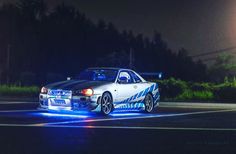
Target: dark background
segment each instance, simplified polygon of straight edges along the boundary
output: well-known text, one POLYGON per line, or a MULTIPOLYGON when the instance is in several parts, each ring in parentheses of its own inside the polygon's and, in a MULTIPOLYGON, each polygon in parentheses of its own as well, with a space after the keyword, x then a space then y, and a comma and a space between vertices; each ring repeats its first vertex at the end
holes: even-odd
MULTIPOLYGON (((224 48, 235 46, 236 32, 235 26, 236 22, 235 13, 236 4, 235 0, 157 0, 120 0, 118 1, 104 0, 45 0, 49 10, 53 10, 54 7, 63 2, 66 4, 71 5, 78 9, 82 12, 95 23, 100 19, 111 22, 120 30, 127 29, 131 29, 135 33, 143 33, 145 36, 152 37, 155 29, 162 34, 164 40, 168 42, 169 47, 175 51, 179 50, 180 48, 184 47, 189 51, 191 55, 202 52, 207 52, 224 48)), ((16 2, 19 0, 0 0, 0 4, 8 2, 16 2)))
MULTIPOLYGON (((207 66, 200 61, 192 59, 189 55, 189 51, 181 47, 182 43, 175 41, 176 45, 169 45, 163 39, 161 33, 168 35, 165 31, 180 37, 184 34, 188 40, 195 39, 201 36, 209 41, 207 33, 198 32, 199 36, 188 31, 195 31, 192 26, 201 17, 201 13, 194 15, 193 12, 198 11, 203 13, 208 11, 208 6, 224 6, 209 0, 205 3, 196 2, 192 1, 188 2, 183 1, 179 2, 166 1, 135 3, 130 1, 118 3, 116 2, 112 3, 107 1, 95 2, 89 1, 93 10, 90 14, 90 19, 79 9, 80 5, 85 12, 89 12, 87 3, 79 1, 70 1, 66 3, 62 2, 37 0, 20 0, 9 3, 3 3, 0 9, 0 80, 2 84, 6 83, 32 85, 40 85, 46 82, 51 82, 64 79, 68 76, 73 76, 83 69, 88 67, 101 66, 124 67, 134 69, 139 72, 163 72, 165 78, 172 77, 189 81, 209 81, 212 79, 208 73, 207 66), (150 24, 164 23, 166 31, 161 28, 161 32, 158 31, 158 26, 154 29, 147 27, 150 23, 143 21, 146 17, 154 17, 158 17, 150 24), (103 15, 93 16, 94 12, 102 14, 107 14, 106 21, 98 18, 103 15), (117 15, 113 22, 118 23, 118 28, 112 23, 108 21, 117 12, 117 15), (122 19, 129 29, 122 29, 119 23, 122 19), (142 34, 137 32, 137 27, 143 27, 142 34), (181 26, 181 31, 176 27, 181 26), (104 9, 101 13, 102 7, 104 9)), ((212 22, 202 19, 200 19, 205 21, 199 25, 204 25, 203 29, 207 31, 212 29, 212 22)), ((192 44, 199 46, 197 42, 192 44)), ((205 19, 214 19, 208 17, 205 19)), ((198 55, 198 52, 193 53, 198 55)))

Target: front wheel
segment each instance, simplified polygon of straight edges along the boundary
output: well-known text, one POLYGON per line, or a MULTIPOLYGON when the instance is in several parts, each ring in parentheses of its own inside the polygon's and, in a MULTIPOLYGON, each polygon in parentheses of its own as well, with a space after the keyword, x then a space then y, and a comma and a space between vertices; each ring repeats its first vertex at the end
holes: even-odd
POLYGON ((107 92, 106 92, 102 95, 101 102, 101 113, 104 115, 108 115, 112 110, 113 106, 113 102, 111 94, 107 92))
POLYGON ((148 93, 145 97, 144 102, 145 108, 145 112, 149 113, 153 111, 154 107, 154 100, 151 94, 148 93))

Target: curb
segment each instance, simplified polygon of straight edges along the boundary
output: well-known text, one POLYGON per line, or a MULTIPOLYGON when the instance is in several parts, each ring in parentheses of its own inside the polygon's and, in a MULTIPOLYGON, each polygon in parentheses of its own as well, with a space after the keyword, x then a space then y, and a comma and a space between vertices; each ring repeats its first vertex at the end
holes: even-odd
POLYGON ((161 107, 176 107, 189 108, 187 107, 196 108, 211 108, 220 109, 218 108, 223 109, 236 109, 236 104, 219 103, 210 103, 192 102, 187 103, 185 102, 160 102, 159 105, 161 107))
POLYGON ((34 101, 0 101, 0 105, 4 105, 15 104, 38 104, 38 102, 34 101))

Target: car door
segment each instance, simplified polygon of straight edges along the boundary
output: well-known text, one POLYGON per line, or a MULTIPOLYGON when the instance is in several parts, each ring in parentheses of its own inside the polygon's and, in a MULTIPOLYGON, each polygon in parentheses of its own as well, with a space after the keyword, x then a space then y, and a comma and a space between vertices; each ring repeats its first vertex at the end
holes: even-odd
POLYGON ((147 85, 144 81, 143 83, 142 81, 133 71, 129 71, 130 76, 131 74, 131 79, 132 77, 134 82, 133 85, 135 94, 133 96, 131 100, 131 102, 138 102, 142 100, 144 96, 142 96, 146 93, 145 91, 147 87, 147 85))
POLYGON ((130 97, 131 97, 135 94, 137 87, 134 83, 134 81, 132 77, 131 76, 128 71, 120 71, 119 76, 118 74, 117 90, 117 101, 120 103, 128 103, 130 99, 130 97), (126 77, 127 78, 127 82, 122 82, 124 83, 119 82, 119 79, 123 77, 126 77))

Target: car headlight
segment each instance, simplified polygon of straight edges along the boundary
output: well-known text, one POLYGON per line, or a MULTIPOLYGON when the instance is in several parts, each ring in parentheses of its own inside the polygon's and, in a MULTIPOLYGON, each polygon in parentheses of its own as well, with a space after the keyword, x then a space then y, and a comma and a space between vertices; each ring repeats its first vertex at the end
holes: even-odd
POLYGON ((85 89, 81 90, 81 94, 85 95, 86 96, 92 96, 94 92, 93 89, 89 88, 87 89, 85 89))
POLYGON ((41 93, 43 94, 47 94, 48 93, 48 89, 44 87, 41 88, 41 93))

